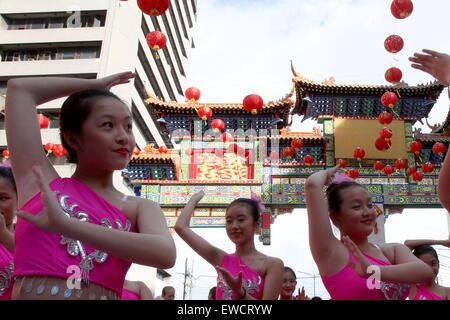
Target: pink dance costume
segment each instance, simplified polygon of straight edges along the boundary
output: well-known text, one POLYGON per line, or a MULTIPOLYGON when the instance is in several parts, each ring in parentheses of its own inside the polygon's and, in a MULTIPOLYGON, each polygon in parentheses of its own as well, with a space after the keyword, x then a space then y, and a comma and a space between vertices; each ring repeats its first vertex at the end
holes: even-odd
MULTIPOLYGON (((107 288, 121 295, 126 273, 131 265, 131 262, 111 256, 106 253, 83 244, 81 241, 41 230, 40 228, 24 220, 19 218, 15 230, 15 252, 14 257, 15 269, 12 278, 34 275, 60 277, 66 279, 75 273, 67 268, 79 267, 82 283, 88 285, 90 281, 107 288)), ((81 182, 73 178, 58 178, 49 183, 51 190, 55 191, 59 202, 66 215, 72 219, 77 219, 83 222, 100 225, 104 227, 133 232, 133 227, 125 214, 104 199, 81 182)), ((43 209, 40 192, 25 204, 20 210, 36 215, 43 209)), ((25 292, 30 292, 36 288, 26 287, 25 292)), ((59 288, 52 288, 52 296, 54 290, 59 292, 59 288)), ((64 298, 67 294, 71 292, 64 292, 64 298)))
POLYGON ((12 275, 14 270, 13 255, 10 251, 1 245, 0 246, 0 300, 11 300, 12 286, 12 275))
POLYGON ((429 290, 423 286, 419 284, 417 286, 417 290, 414 300, 446 300, 442 297, 437 295, 429 290))
MULTIPOLYGON (((234 253, 232 254, 226 254, 222 260, 221 267, 228 270, 236 278, 241 270, 242 272, 242 286, 246 288, 247 293, 254 297, 254 299, 261 300, 263 292, 264 284, 264 279, 255 271, 249 267, 234 253)), ((220 272, 219 273, 217 283, 216 300, 237 300, 233 292, 224 280, 220 272)))
POLYGON ((123 287, 122 292, 121 300, 141 300, 139 295, 132 291, 125 288, 124 289, 123 287))
MULTIPOLYGON (((407 297, 410 289, 410 285, 406 284, 382 282, 362 278, 347 264, 342 270, 331 276, 321 276, 323 283, 330 295, 332 300, 405 300, 407 297), (367 284, 369 280, 370 285, 367 284)), ((391 265, 390 263, 375 257, 368 255, 363 252, 364 256, 367 258, 371 265, 391 265)), ((355 259, 349 251, 349 260, 356 264, 355 259)))

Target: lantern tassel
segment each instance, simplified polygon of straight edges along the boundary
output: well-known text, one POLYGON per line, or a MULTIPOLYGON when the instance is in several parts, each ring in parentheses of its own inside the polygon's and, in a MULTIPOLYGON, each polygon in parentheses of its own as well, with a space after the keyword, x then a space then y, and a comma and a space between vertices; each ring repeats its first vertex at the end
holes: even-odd
POLYGON ((157 51, 155 51, 155 57, 156 59, 160 59, 160 57, 157 51))

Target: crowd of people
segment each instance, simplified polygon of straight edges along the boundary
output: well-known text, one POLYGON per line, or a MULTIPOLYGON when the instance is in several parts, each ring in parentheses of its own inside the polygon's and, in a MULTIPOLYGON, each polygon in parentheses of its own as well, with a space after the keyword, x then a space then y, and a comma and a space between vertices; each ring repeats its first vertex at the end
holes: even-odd
MULTIPOLYGON (((143 282, 124 280, 132 262, 165 270, 175 264, 176 248, 159 205, 149 200, 123 195, 113 186, 113 172, 127 167, 135 146, 130 109, 118 97, 109 91, 112 87, 126 83, 135 77, 135 73, 125 72, 98 79, 52 77, 40 78, 16 78, 8 81, 5 113, 6 129, 10 160, 0 168, 0 299, 43 299, 174 300, 174 287, 165 287, 157 298, 143 282), (60 137, 70 162, 76 163, 76 170, 70 178, 61 178, 44 153, 38 124, 36 120, 36 106, 64 96, 69 96, 62 105, 60 117, 60 137), (68 286, 72 270, 77 276, 73 286, 68 286)), ((305 189, 308 216, 310 249, 324 284, 332 299, 382 299, 441 300, 450 298, 450 289, 437 284, 436 277, 439 270, 439 259, 432 245, 450 246, 450 240, 408 240, 404 244, 388 243, 378 246, 367 239, 374 229, 377 214, 367 190, 334 167, 314 173, 306 180, 305 189), (368 280, 375 273, 378 277, 372 286, 368 286, 368 280), (340 230, 340 239, 332 231, 332 223, 340 230)), ((191 196, 176 223, 175 231, 189 246, 217 270, 217 286, 210 289, 208 300, 317 300, 321 297, 309 298, 302 287, 295 296, 297 281, 296 273, 279 259, 256 250, 254 237, 259 228, 263 209, 262 201, 256 197, 235 199, 226 209, 225 228, 227 235, 235 246, 234 252, 228 253, 199 236, 190 227, 190 220, 196 206, 205 194, 201 191, 191 196)), ((450 86, 450 55, 424 49, 410 58, 413 67, 429 73, 446 86, 450 86)), ((439 178, 438 193, 443 207, 450 211, 450 156, 446 155, 439 178)))

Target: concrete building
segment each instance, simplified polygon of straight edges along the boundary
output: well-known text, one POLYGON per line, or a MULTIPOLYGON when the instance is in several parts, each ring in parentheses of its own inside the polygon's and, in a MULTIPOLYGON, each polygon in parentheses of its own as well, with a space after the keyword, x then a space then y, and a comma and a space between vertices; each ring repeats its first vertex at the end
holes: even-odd
MULTIPOLYGON (((188 86, 189 56, 194 45, 193 38, 196 21, 196 0, 172 0, 169 9, 161 16, 153 17, 141 13, 135 1, 103 0, 43 0, 39 1, 27 0, 0 0, 0 95, 6 94, 6 84, 8 79, 26 76, 63 76, 96 78, 124 71, 135 71, 137 75, 133 82, 111 89, 128 104, 132 112, 134 121, 134 132, 138 148, 142 149, 150 143, 172 147, 172 143, 168 135, 160 130, 156 121, 142 101, 147 98, 146 91, 167 101, 184 102, 184 92, 188 86), (159 59, 149 47, 145 38, 148 32, 160 29, 167 37, 167 46, 159 52, 159 59)), ((142 280, 148 284, 156 296, 166 283, 170 284, 171 272, 133 265, 127 280, 142 280)), ((59 144, 58 116, 60 107, 64 98, 38 106, 38 111, 50 119, 50 128, 41 130, 43 144, 50 142, 59 144)), ((50 159, 62 176, 70 176, 74 170, 74 166, 66 164, 64 160, 50 155, 50 159)), ((5 150, 7 143, 4 128, 4 119, 3 114, 0 119, 0 148, 5 150)), ((132 193, 123 180, 119 171, 115 177, 115 184, 124 192, 132 193)), ((4 109, 4 96, 0 100, 0 108, 4 109)))

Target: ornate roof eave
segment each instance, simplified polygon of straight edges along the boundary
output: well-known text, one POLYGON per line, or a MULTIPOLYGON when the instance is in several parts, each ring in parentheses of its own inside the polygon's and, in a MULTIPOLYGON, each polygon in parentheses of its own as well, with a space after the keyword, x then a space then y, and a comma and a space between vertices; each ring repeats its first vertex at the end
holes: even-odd
POLYGON ((333 77, 321 83, 306 79, 297 73, 294 68, 292 61, 291 62, 291 70, 294 76, 293 80, 296 91, 296 102, 293 113, 302 115, 306 114, 307 102, 303 100, 305 91, 312 93, 321 94, 352 95, 367 95, 371 96, 376 95, 380 96, 387 91, 394 91, 398 93, 400 97, 409 97, 426 96, 431 95, 434 100, 436 100, 444 89, 444 85, 437 81, 426 83, 428 84, 420 84, 416 86, 409 86, 406 83, 402 82, 396 85, 372 85, 350 84, 336 84, 333 77))
POLYGON ((442 124, 437 124, 433 126, 428 123, 428 119, 426 117, 426 123, 431 130, 432 130, 431 133, 438 133, 442 134, 443 133, 449 135, 450 135, 450 108, 448 112, 446 118, 442 124))

